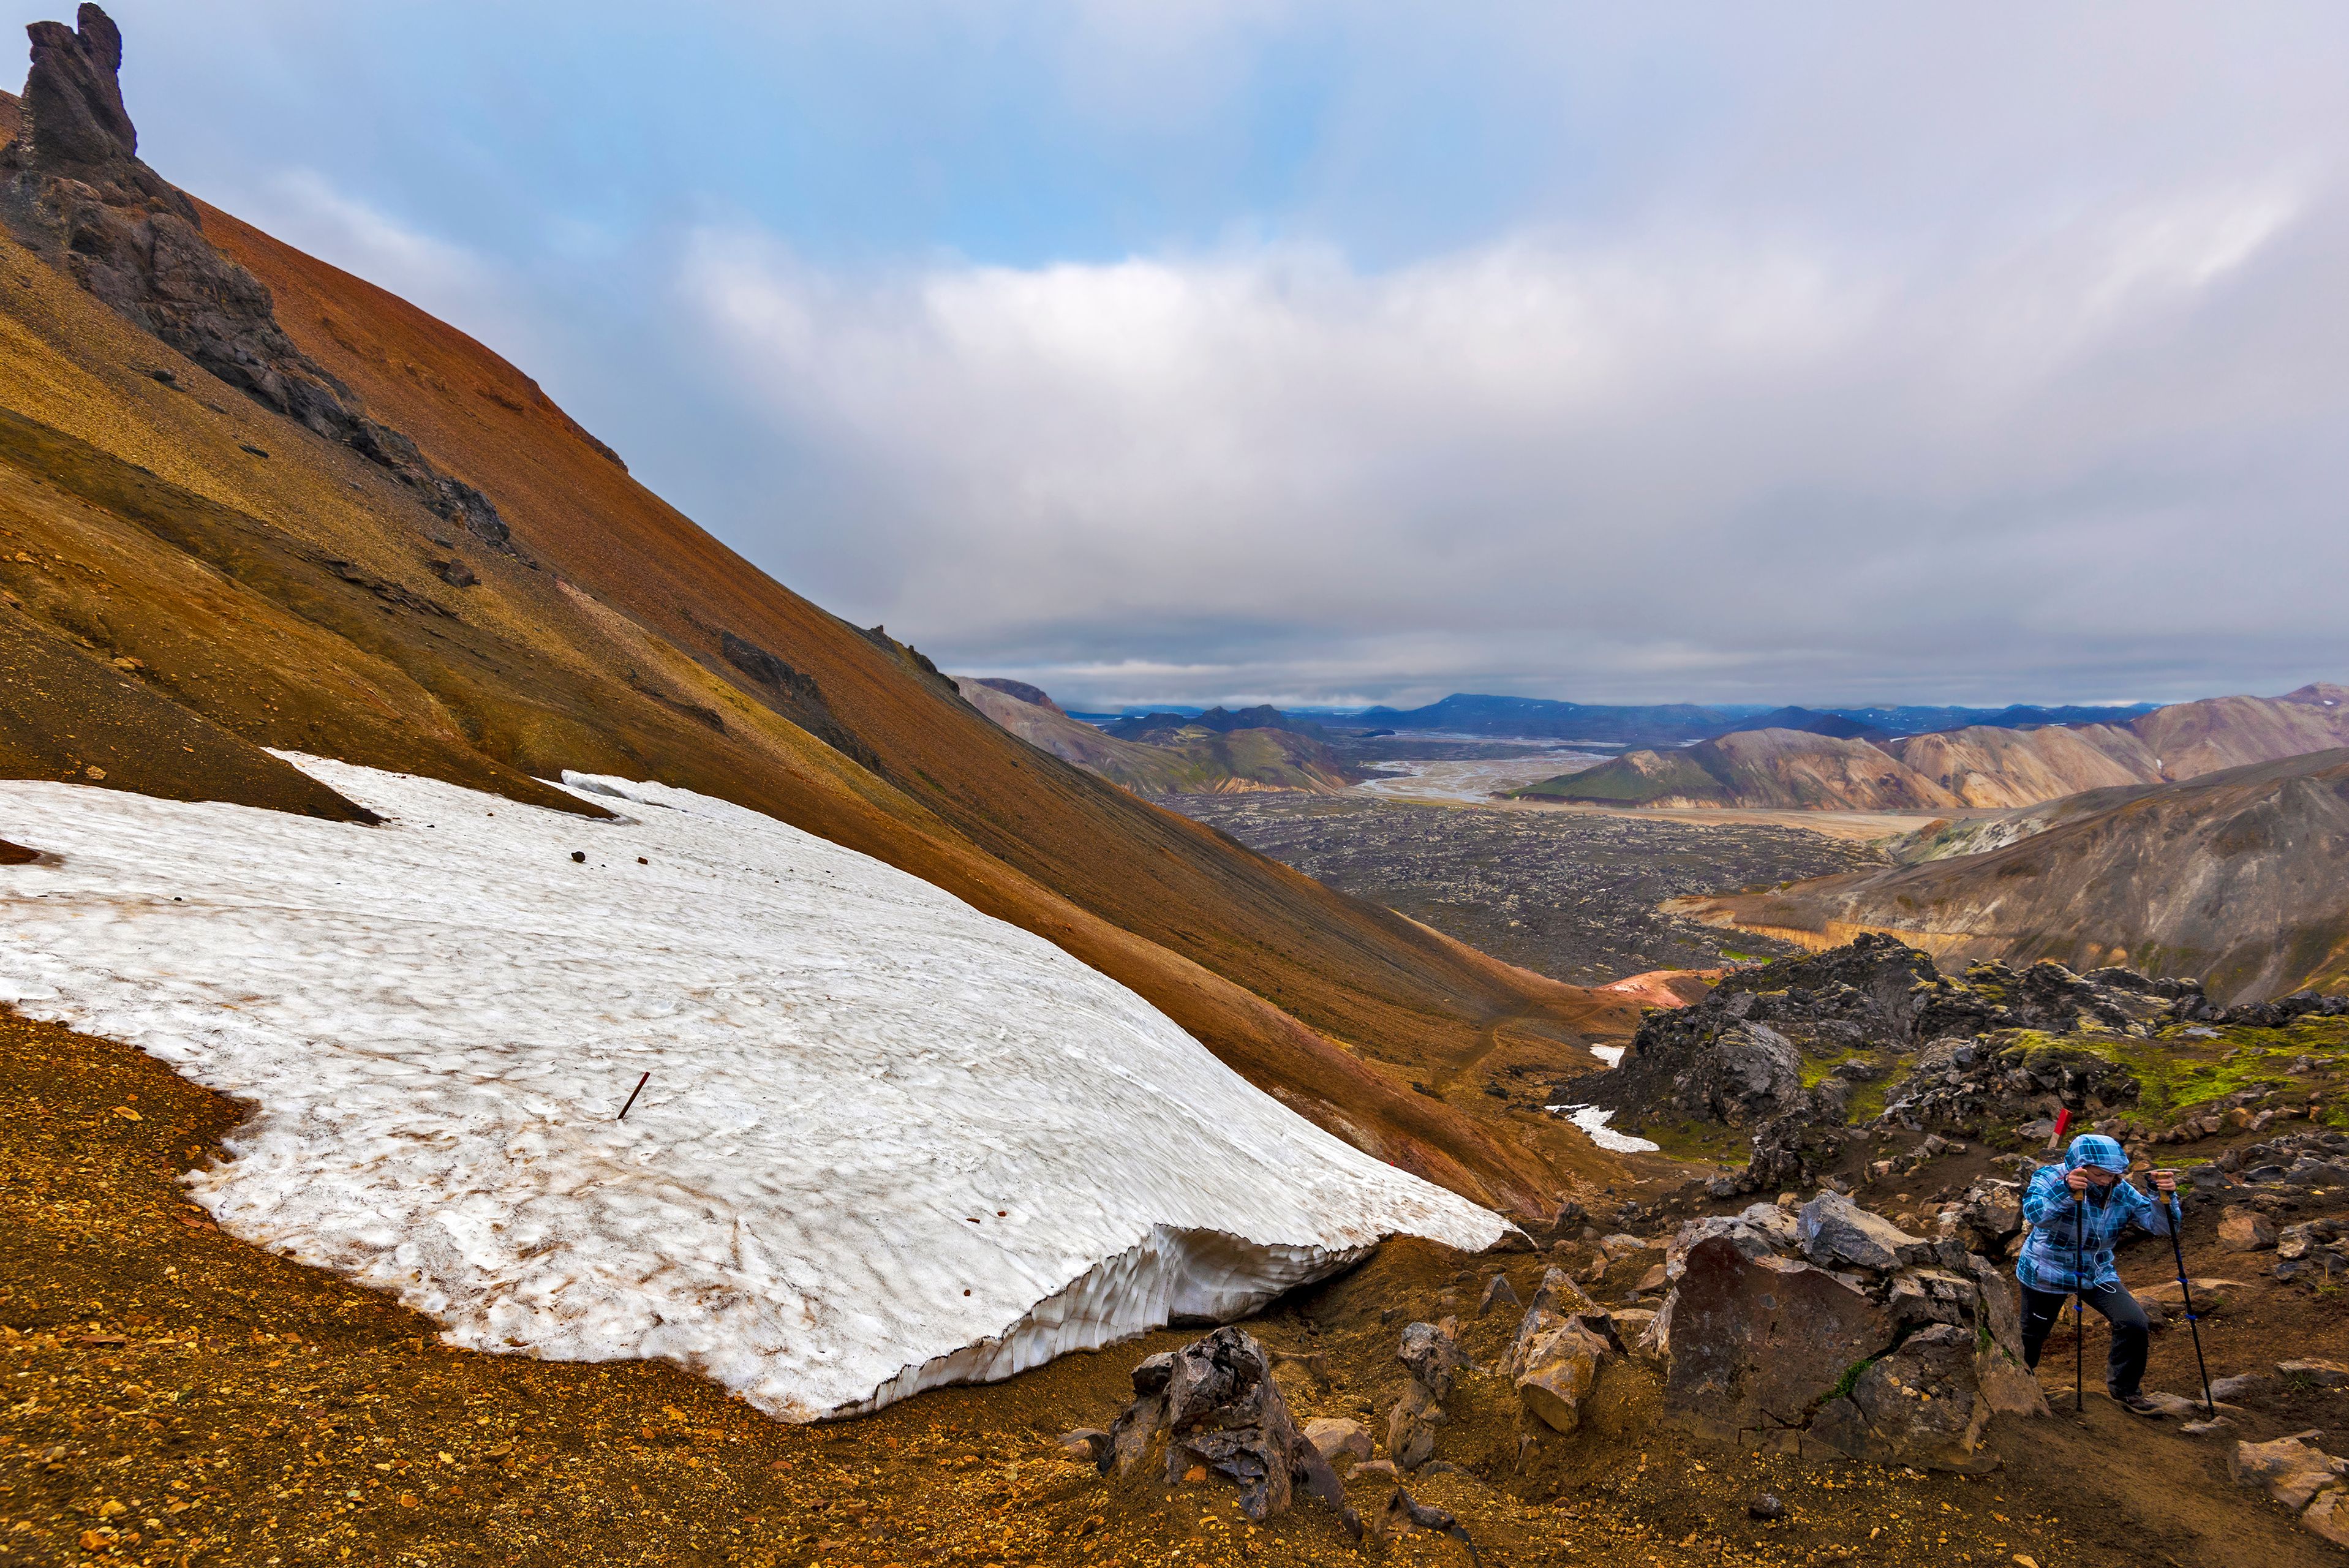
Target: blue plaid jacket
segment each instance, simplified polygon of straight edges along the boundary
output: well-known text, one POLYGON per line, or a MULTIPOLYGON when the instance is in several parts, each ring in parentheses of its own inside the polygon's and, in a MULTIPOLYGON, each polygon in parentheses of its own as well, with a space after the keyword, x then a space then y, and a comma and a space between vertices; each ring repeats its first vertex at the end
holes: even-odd
POLYGON ((2051 1293, 2069 1293, 2077 1287, 2073 1265, 2077 1244, 2088 1290, 2119 1283, 2114 1262, 2114 1246, 2122 1231, 2133 1221, 2152 1234, 2166 1235, 2171 1232, 2168 1208, 2124 1180, 2100 1191, 2092 1187, 2085 1203, 2074 1202, 2060 1164, 2040 1169, 2029 1184, 2022 1204, 2024 1220, 2032 1226, 2017 1262, 2016 1277, 2025 1287, 2051 1293))

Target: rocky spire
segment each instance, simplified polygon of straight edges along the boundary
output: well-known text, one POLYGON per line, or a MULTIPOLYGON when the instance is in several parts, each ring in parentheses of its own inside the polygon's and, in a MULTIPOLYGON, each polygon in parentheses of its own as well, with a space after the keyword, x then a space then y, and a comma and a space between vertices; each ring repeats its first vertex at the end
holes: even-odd
POLYGON ((123 54, 120 30, 98 5, 85 4, 78 8, 77 30, 48 20, 29 25, 33 62, 24 95, 30 128, 34 166, 50 173, 104 179, 136 158, 136 133, 122 99, 118 78, 123 54))
POLYGON ((78 181, 111 201, 158 203, 192 223, 196 215, 187 198, 137 159, 137 133, 124 103, 118 80, 123 45, 119 28, 100 7, 87 3, 79 7, 77 30, 48 21, 28 25, 33 59, 23 98, 23 130, 8 151, 10 162, 44 179, 78 181))
POLYGON ((431 511, 503 549, 509 533, 494 505, 477 489, 438 470, 405 435, 367 417, 351 390, 300 349, 279 327, 269 291, 251 272, 222 253, 204 237, 195 204, 137 158, 137 134, 118 83, 124 46, 119 28, 98 5, 83 4, 74 30, 47 20, 28 26, 33 61, 24 97, 22 129, 0 155, 0 169, 14 173, 0 189, 0 215, 28 244, 106 304, 224 382, 387 469, 431 511))

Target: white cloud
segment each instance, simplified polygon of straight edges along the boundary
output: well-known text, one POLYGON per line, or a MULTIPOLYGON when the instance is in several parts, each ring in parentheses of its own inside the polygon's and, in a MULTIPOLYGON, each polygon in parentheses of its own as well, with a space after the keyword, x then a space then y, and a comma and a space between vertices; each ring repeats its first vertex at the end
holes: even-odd
MULTIPOLYGON (((2020 245, 1956 257, 1660 227, 1599 241, 1537 231, 1374 275, 1323 247, 1278 245, 1029 270, 946 263, 880 279, 830 276, 755 233, 707 230, 689 249, 680 284, 711 357, 798 451, 823 451, 860 523, 836 547, 886 555, 887 620, 965 665, 1014 665, 1088 700, 1506 681, 1648 691, 1712 687, 1747 665, 1816 696, 1952 678, 1940 638, 1995 644, 2054 598, 2075 626, 2106 619, 2095 600, 2156 587, 2129 542, 2172 551, 2220 521, 2245 527, 2233 439, 2262 417, 2342 401, 2338 366, 2291 331, 2227 337, 2238 284, 2292 249, 2306 202, 2286 181, 2062 217, 2020 245), (2257 366, 2250 395, 2218 394, 2199 369, 2142 363, 2184 339, 2220 364, 2257 366), (2149 466, 2173 469, 2162 496, 2145 495, 2149 466), (2146 450, 2183 428, 2202 449, 2146 450)), ((1982 678, 2010 683, 2028 671, 1984 647, 1982 678)), ((2207 623, 2208 596, 2188 593, 2163 613, 2207 623)))

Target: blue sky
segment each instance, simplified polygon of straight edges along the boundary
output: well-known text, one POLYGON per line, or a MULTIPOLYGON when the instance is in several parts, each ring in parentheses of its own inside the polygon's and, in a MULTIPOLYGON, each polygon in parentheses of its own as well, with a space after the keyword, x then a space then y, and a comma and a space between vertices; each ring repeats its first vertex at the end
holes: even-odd
POLYGON ((952 669, 1033 678, 1069 702, 1423 699, 1461 688, 1606 700, 2094 700, 2264 690, 2349 675, 2345 621, 2349 231, 2349 14, 2329 5, 1996 6, 1196 4, 395 5, 121 2, 126 89, 149 160, 175 181, 451 319, 523 366, 666 496, 790 584, 858 622, 884 621, 952 669))

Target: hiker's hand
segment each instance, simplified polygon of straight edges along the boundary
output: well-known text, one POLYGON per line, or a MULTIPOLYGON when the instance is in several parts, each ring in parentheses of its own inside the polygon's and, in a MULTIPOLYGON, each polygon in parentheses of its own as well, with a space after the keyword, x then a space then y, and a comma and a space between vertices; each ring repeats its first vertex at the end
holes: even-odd
POLYGON ((2150 1172, 2156 1190, 2166 1196, 2174 1194, 2177 1190, 2177 1174, 2173 1170, 2158 1169, 2150 1172))
POLYGON ((2085 1169, 2075 1169, 2066 1173, 2065 1182, 2075 1198, 2085 1198, 2092 1185, 2085 1169))

